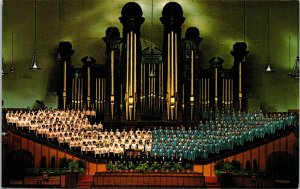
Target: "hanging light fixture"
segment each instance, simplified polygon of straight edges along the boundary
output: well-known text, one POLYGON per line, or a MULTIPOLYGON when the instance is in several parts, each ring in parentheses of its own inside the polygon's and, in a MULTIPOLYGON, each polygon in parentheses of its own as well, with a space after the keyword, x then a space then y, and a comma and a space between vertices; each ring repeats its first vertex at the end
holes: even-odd
POLYGON ((270 63, 271 61, 271 57, 268 56, 268 61, 267 59, 268 63, 267 62, 266 67, 265 72, 271 73, 269 72, 274 72, 274 71, 271 67, 272 64, 270 63))
MULTIPOLYGON (((292 78, 296 78, 299 79, 299 37, 298 35, 300 34, 297 34, 297 56, 295 60, 295 63, 291 71, 289 71, 288 76, 292 78)), ((289 48, 289 66, 290 64, 290 46, 289 48)), ((290 45, 290 38, 289 40, 289 47, 290 45)))
POLYGON ((5 75, 7 75, 8 74, 5 63, 4 62, 4 57, 2 57, 2 76, 5 75))
MULTIPOLYGON (((12 55, 11 60, 12 64, 14 63, 13 56, 14 55, 13 51, 14 53, 13 48, 14 48, 13 43, 14 42, 13 37, 13 31, 12 34, 12 48, 11 49, 12 51, 11 55, 12 55)), ((12 74, 15 70, 13 66, 13 64, 10 69, 10 71, 12 74)))
POLYGON ((289 77, 293 78, 297 78, 298 80, 299 76, 299 56, 297 56, 295 62, 295 63, 292 70, 288 73, 289 77))
POLYGON ((267 15, 267 36, 268 34, 267 39, 267 48, 268 52, 267 63, 266 67, 265 72, 270 73, 275 71, 271 68, 272 63, 271 65, 270 49, 270 7, 269 0, 268 1, 267 8, 268 6, 267 15))
MULTIPOLYGON (((4 61, 4 57, 2 57, 2 75, 6 75, 10 73, 7 71, 6 65, 4 61)), ((12 33, 12 46, 11 51, 12 49, 11 58, 11 59, 12 64, 14 62, 13 57, 13 31, 12 33)), ((15 67, 14 69, 13 64, 10 69, 11 74, 12 73, 15 71, 15 67)))
MULTIPOLYGON (((62 34, 60 34, 61 30, 60 32, 61 28, 60 24, 61 12, 60 14, 61 5, 60 0, 58 2, 58 42, 60 42, 60 37, 61 39, 60 35, 62 34)), ((60 51, 59 53, 58 51, 56 58, 57 61, 59 62, 61 59, 60 51)))
POLYGON ((35 1, 35 5, 34 20, 34 34, 35 32, 34 41, 34 51, 32 60, 31 65, 32 66, 28 69, 34 70, 38 70, 41 69, 38 65, 38 60, 36 50, 36 0, 35 1))

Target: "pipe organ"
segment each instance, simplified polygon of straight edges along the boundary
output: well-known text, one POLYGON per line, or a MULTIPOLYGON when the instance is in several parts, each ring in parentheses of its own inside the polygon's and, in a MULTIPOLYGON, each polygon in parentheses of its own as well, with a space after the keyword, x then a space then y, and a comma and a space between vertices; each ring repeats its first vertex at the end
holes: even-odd
POLYGON ((141 76, 141 94, 140 98, 141 106, 141 113, 143 118, 148 119, 155 119, 161 117, 163 98, 163 73, 162 54, 160 49, 156 48, 152 48, 148 47, 149 48, 144 49, 142 53, 141 76))
POLYGON ((106 100, 105 96, 106 90, 106 78, 102 77, 97 77, 96 80, 96 111, 98 115, 104 116, 105 110, 105 106, 106 100))
POLYGON ((81 75, 81 70, 79 69, 75 69, 74 72, 75 72, 73 77, 72 80, 73 80, 72 85, 72 95, 73 93, 72 100, 72 107, 75 109, 80 109, 84 106, 82 106, 83 102, 83 79, 81 75))
POLYGON ((178 119, 179 113, 182 118, 181 106, 182 102, 180 101, 182 98, 180 93, 182 90, 181 86, 183 77, 182 73, 179 73, 179 70, 183 70, 183 66, 181 57, 181 53, 180 53, 182 49, 181 44, 181 26, 184 22, 183 12, 182 8, 178 3, 174 2, 170 2, 165 5, 162 12, 162 17, 159 19, 164 26, 164 40, 163 45, 164 83, 163 87, 165 103, 165 109, 164 109, 166 120, 174 121, 178 119))
POLYGON ((69 42, 60 42, 57 51, 59 54, 60 60, 59 58, 60 70, 60 80, 58 94, 58 108, 62 109, 66 109, 72 107, 72 72, 73 68, 71 64, 71 57, 74 53, 75 52, 72 48, 72 44, 69 42))
POLYGON ((131 32, 127 34, 126 39, 127 37, 126 51, 127 55, 126 60, 126 73, 125 96, 126 116, 126 120, 135 120, 136 118, 137 104, 137 79, 136 75, 137 71, 137 67, 136 42, 136 35, 137 34, 132 31, 131 32))
POLYGON ((91 66, 91 62, 86 60, 86 57, 81 60, 84 62, 82 68, 77 68, 73 69, 72 84, 72 104, 68 107, 75 109, 83 110, 84 109, 88 109, 91 111, 95 111, 97 118, 104 118, 105 107, 106 99, 106 79, 103 67, 97 68, 91 66))
POLYGON ((235 108, 241 111, 245 111, 247 109, 246 104, 246 89, 245 84, 246 82, 245 77, 245 67, 247 62, 246 57, 246 55, 250 52, 248 51, 247 50, 247 44, 243 42, 237 42, 233 45, 233 49, 230 54, 234 57, 234 61, 232 69, 234 73, 233 78, 233 91, 234 89, 233 98, 233 103, 235 108))
MULTIPOLYGON (((200 107, 198 102, 197 100, 199 97, 199 93, 200 91, 197 83, 199 82, 199 52, 200 54, 199 49, 198 47, 202 39, 199 36, 200 33, 197 27, 190 27, 186 30, 185 37, 183 40, 184 55, 184 64, 185 62, 184 69, 185 75, 184 79, 185 93, 183 89, 183 98, 182 96, 183 101, 182 103, 184 118, 187 120, 194 120, 199 119, 198 116, 198 111, 200 107)), ((200 104, 202 105, 202 101, 200 104)))
MULTIPOLYGON (((109 27, 106 31, 106 35, 103 39, 103 40, 106 44, 106 58, 107 56, 106 65, 107 73, 109 73, 107 76, 106 85, 106 89, 107 93, 105 95, 106 99, 106 103, 102 103, 105 104, 107 108, 108 106, 109 111, 106 111, 106 120, 114 120, 118 119, 120 109, 116 108, 120 106, 121 96, 122 93, 120 92, 121 86, 120 81, 119 83, 120 77, 119 73, 118 75, 118 71, 120 64, 120 46, 121 42, 120 33, 117 27, 109 27)), ((101 93, 99 92, 99 94, 103 94, 101 93)), ((103 96, 104 98, 104 93, 103 96)))
POLYGON ((89 57, 87 56, 81 59, 81 60, 83 64, 82 71, 82 77, 84 78, 82 87, 83 93, 82 97, 83 99, 83 108, 88 109, 94 109, 95 105, 94 103, 95 101, 95 64, 96 60, 92 57, 89 57))
POLYGON ((127 120, 135 120, 140 119, 140 109, 137 108, 140 107, 140 96, 141 64, 141 52, 140 33, 140 29, 141 25, 144 21, 144 18, 142 16, 143 13, 141 8, 138 4, 133 2, 128 2, 130 3, 125 4, 121 11, 122 16, 119 18, 123 26, 123 35, 122 58, 122 63, 124 67, 123 71, 124 77, 124 92, 125 118, 127 120))
POLYGON ((201 77, 200 80, 200 88, 201 92, 200 97, 201 101, 200 99, 201 110, 202 112, 205 111, 209 110, 211 108, 210 93, 211 89, 210 91, 210 85, 211 87, 210 82, 211 84, 210 79, 209 77, 201 77))
POLYGON ((194 27, 187 28, 185 38, 181 39, 181 26, 185 20, 181 6, 174 2, 167 3, 164 8, 160 20, 164 27, 162 50, 152 46, 141 50, 140 35, 140 27, 144 21, 141 8, 137 3, 130 2, 124 5, 120 19, 123 26, 123 39, 117 27, 107 27, 106 35, 103 39, 106 45, 106 63, 99 66, 95 65, 96 61, 93 57, 82 57, 83 68, 73 68, 71 64, 71 57, 74 52, 70 42, 60 42, 58 51, 60 55, 60 68, 59 109, 71 108, 95 110, 98 119, 106 121, 143 121, 150 120, 173 121, 195 121, 212 117, 214 111, 220 109, 246 111, 245 69, 247 50, 247 45, 243 42, 234 43, 231 53, 234 59, 232 68, 226 69, 222 66, 224 60, 219 57, 214 57, 209 60, 210 68, 201 68, 199 44, 202 40, 198 28, 194 27))
POLYGON ((222 103, 221 107, 224 109, 232 109, 233 107, 233 80, 232 75, 228 74, 224 74, 224 77, 222 77, 222 103))

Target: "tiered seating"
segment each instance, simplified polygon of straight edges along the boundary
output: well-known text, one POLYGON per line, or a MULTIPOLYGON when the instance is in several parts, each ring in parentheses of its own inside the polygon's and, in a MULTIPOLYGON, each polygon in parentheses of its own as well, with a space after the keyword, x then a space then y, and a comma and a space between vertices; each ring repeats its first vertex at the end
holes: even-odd
POLYGON ((236 146, 241 146, 247 142, 251 142, 256 138, 263 138, 269 134, 275 134, 275 130, 285 130, 287 126, 292 126, 295 122, 295 116, 292 114, 282 113, 263 114, 262 112, 256 113, 247 113, 223 111, 224 112, 217 112, 214 120, 207 121, 204 125, 201 121, 198 126, 192 129, 190 126, 187 130, 184 126, 174 128, 172 127, 163 129, 161 128, 152 130, 152 140, 153 138, 151 154, 157 153, 161 157, 163 153, 170 157, 174 154, 177 159, 183 153, 183 157, 191 161, 198 159, 207 159, 209 154, 217 154, 226 149, 232 149, 236 146))
POLYGON ((204 123, 200 122, 195 128, 190 127, 180 126, 162 128, 161 126, 152 130, 138 129, 134 131, 131 127, 130 131, 116 129, 112 130, 103 129, 101 122, 94 122, 92 125, 89 119, 91 114, 86 111, 64 110, 53 110, 48 109, 36 111, 18 111, 12 112, 8 111, 6 114, 7 123, 11 125, 15 125, 17 129, 29 132, 37 137, 46 139, 50 142, 66 147, 72 150, 98 158, 103 158, 118 157, 125 154, 128 149, 139 150, 144 153, 149 152, 153 157, 155 153, 159 157, 165 155, 168 159, 172 157, 178 158, 182 157, 190 161, 197 159, 207 159, 210 154, 218 154, 223 150, 230 150, 237 146, 241 146, 256 139, 263 138, 269 134, 273 134, 278 130, 284 130, 289 126, 294 125, 296 121, 295 115, 286 113, 274 113, 264 114, 261 112, 250 113, 229 111, 215 112, 214 119, 209 120, 204 123))
POLYGON ((124 128, 122 132, 118 129, 109 131, 106 129, 103 130, 103 126, 101 122, 91 125, 87 115, 84 112, 72 110, 63 111, 57 110, 41 110, 37 111, 33 111, 25 112, 21 111, 11 112, 6 113, 7 124, 14 125, 20 130, 25 130, 36 135, 36 137, 45 138, 50 142, 57 143, 61 146, 65 146, 72 150, 79 151, 84 154, 92 155, 95 157, 105 158, 123 155, 126 150, 133 149, 139 150, 143 152, 151 152, 151 130, 146 131, 145 129, 139 130, 140 129, 127 131, 124 128))

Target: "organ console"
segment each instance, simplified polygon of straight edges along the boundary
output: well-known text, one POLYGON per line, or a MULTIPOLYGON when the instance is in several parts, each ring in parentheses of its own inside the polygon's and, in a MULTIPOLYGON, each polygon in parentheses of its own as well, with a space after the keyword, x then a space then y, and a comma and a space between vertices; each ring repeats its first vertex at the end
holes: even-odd
POLYGON ((123 38, 120 37, 119 29, 115 27, 107 27, 106 36, 102 38, 106 45, 106 63, 100 66, 95 64, 96 60, 92 57, 86 57, 82 59, 83 64, 82 68, 73 68, 71 64, 71 57, 74 52, 70 42, 60 42, 58 51, 62 57, 60 61, 61 79, 59 94, 59 108, 63 109, 70 108, 80 109, 87 108, 94 108, 97 113, 97 118, 106 121, 137 121, 156 120, 176 122, 185 121, 197 121, 205 117, 205 112, 222 109, 246 110, 245 68, 247 51, 247 44, 243 42, 234 43, 231 53, 234 59, 232 68, 223 68, 222 64, 225 60, 220 57, 214 57, 209 60, 210 68, 200 68, 199 46, 202 39, 198 28, 194 27, 187 28, 184 38, 181 38, 181 27, 185 20, 181 6, 175 2, 167 3, 163 9, 160 20, 164 27, 162 51, 156 47, 148 47, 142 50, 140 39, 141 35, 140 28, 144 21, 142 9, 137 3, 130 2, 123 6, 120 19, 123 26, 123 38))

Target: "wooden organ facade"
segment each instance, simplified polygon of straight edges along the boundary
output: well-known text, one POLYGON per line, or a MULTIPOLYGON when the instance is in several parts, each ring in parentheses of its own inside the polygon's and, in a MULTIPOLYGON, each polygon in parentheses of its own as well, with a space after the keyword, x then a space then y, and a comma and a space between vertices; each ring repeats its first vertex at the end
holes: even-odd
POLYGON ((106 36, 102 38, 106 45, 106 61, 104 65, 96 65, 96 60, 92 57, 85 57, 81 59, 83 64, 82 68, 74 68, 71 64, 71 57, 74 52, 71 42, 60 42, 58 51, 60 56, 60 70, 59 109, 69 108, 94 110, 100 120, 109 121, 146 121, 152 120, 178 122, 185 121, 198 121, 206 117, 207 113, 222 109, 246 111, 246 102, 245 69, 247 50, 247 44, 243 42, 236 42, 231 53, 234 59, 232 68, 226 70, 222 65, 224 61, 221 57, 214 57, 209 60, 210 68, 201 68, 199 45, 202 40, 198 28, 190 27, 186 30, 185 37, 181 38, 181 27, 185 20, 181 6, 175 2, 167 3, 163 9, 160 20, 164 27, 162 51, 156 47, 148 47, 142 50, 140 39, 141 35, 140 28, 144 21, 142 9, 137 3, 130 2, 124 5, 119 19, 123 26, 123 38, 120 37, 119 29, 115 27, 107 27, 106 36))

